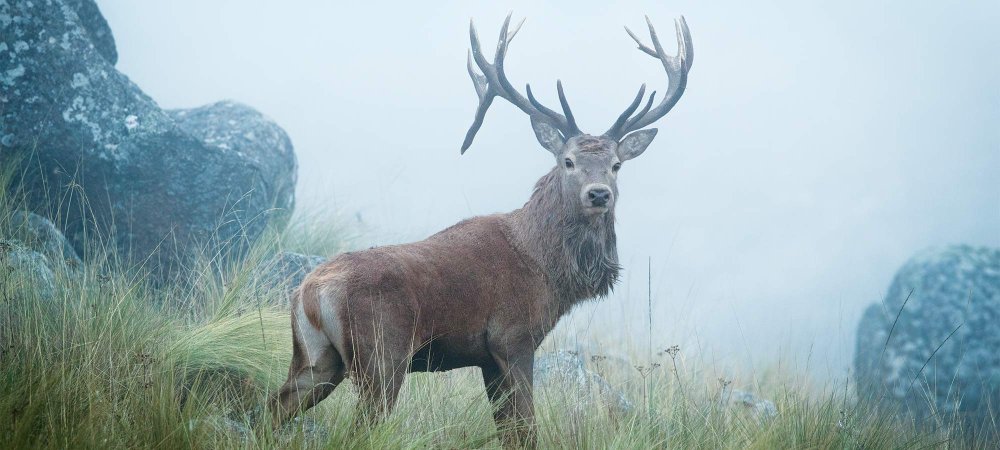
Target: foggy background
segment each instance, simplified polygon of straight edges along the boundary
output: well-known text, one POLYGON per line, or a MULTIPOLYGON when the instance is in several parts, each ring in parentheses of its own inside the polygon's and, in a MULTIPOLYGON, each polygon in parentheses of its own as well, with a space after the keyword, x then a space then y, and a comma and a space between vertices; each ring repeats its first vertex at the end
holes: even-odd
POLYGON ((165 108, 189 108, 229 98, 248 104, 276 120, 292 137, 299 163, 297 212, 337 212, 366 231, 364 245, 418 240, 467 216, 514 210, 527 200, 533 183, 553 165, 552 156, 535 142, 527 117, 500 98, 494 103, 472 148, 460 158, 459 148, 478 102, 465 68, 469 17, 475 18, 486 53, 491 57, 500 24, 509 10, 528 19, 508 52, 506 70, 515 87, 530 82, 542 102, 556 107, 555 80, 561 77, 580 127, 597 135, 606 129, 645 82, 662 95, 668 82, 659 62, 637 50, 622 28, 623 24, 645 37, 643 14, 650 14, 668 51, 674 51, 673 18, 684 13, 692 33, 696 57, 684 98, 657 126, 661 132, 643 156, 625 164, 619 176, 618 237, 624 278, 611 298, 577 308, 564 325, 582 341, 631 342, 640 350, 647 346, 647 261, 651 260, 654 348, 680 344, 683 354, 713 362, 717 370, 760 370, 778 363, 805 366, 820 376, 842 376, 852 360, 855 328, 863 308, 882 297, 898 267, 919 249, 951 243, 1000 246, 1000 31, 1000 2, 984 1, 962 3, 834 1, 821 6, 799 2, 622 1, 618 2, 430 2, 202 1, 97 0, 116 35, 120 69, 165 108))

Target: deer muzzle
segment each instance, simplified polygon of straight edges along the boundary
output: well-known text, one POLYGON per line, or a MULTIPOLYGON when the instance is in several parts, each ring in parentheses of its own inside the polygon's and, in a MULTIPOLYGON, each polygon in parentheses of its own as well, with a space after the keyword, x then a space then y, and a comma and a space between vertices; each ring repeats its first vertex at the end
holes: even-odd
POLYGON ((585 211, 590 214, 598 214, 606 212, 613 205, 614 197, 613 193, 610 187, 604 184, 592 183, 583 188, 581 194, 581 198, 585 211))

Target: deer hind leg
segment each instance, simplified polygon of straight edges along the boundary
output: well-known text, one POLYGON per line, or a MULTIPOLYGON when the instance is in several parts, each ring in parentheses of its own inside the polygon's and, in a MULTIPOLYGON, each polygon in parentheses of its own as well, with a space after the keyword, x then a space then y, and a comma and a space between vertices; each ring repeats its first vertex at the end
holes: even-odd
POLYGON ((323 332, 314 327, 303 318, 293 317, 293 356, 287 381, 271 398, 269 404, 275 423, 279 425, 289 420, 301 411, 305 411, 314 406, 329 395, 345 377, 346 368, 343 358, 323 332))
POLYGON ((381 423, 392 411, 410 364, 411 355, 406 348, 392 349, 378 345, 373 348, 366 349, 357 353, 355 362, 352 366, 353 377, 359 392, 356 420, 357 425, 371 427, 381 423))

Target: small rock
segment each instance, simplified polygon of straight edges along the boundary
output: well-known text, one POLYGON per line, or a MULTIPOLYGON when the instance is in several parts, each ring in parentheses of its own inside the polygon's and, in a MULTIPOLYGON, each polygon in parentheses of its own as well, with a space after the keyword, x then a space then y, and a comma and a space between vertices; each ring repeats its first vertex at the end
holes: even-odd
POLYGON ((302 282, 311 271, 327 260, 324 256, 306 255, 298 253, 284 251, 277 254, 271 259, 262 264, 258 270, 258 284, 265 289, 275 287, 279 288, 288 295, 281 297, 282 306, 288 306, 289 296, 302 282))
POLYGON ((778 412, 776 405, 770 400, 764 399, 750 392, 726 387, 722 391, 720 398, 720 406, 727 407, 740 407, 749 410, 753 417, 759 420, 766 420, 777 416, 778 412))
MULTIPOLYGON (((242 417, 230 415, 208 417, 203 421, 195 421, 191 423, 192 428, 200 422, 209 424, 217 430, 236 435, 242 444, 247 445, 253 435, 252 420, 248 417, 242 417)), ((297 416, 291 420, 279 429, 281 435, 286 438, 291 437, 294 433, 301 432, 304 438, 309 441, 324 442, 330 437, 328 428, 309 416, 297 416)))
POLYGON ((218 421, 217 426, 222 429, 238 435, 241 441, 241 442, 247 443, 252 432, 249 426, 245 423, 229 417, 225 416, 218 421))
POLYGON ((300 430, 305 438, 310 441, 324 442, 329 439, 329 431, 327 427, 321 424, 312 417, 304 416, 297 416, 287 425, 285 429, 291 431, 296 431, 300 430))
POLYGON ((6 287, 12 287, 16 290, 24 290, 37 292, 42 298, 51 298, 55 291, 55 277, 50 267, 48 259, 40 253, 30 249, 19 242, 6 239, 0 239, 0 279, 6 287))
POLYGON ((596 405, 607 408, 614 417, 621 417, 633 411, 633 405, 620 390, 613 387, 602 377, 586 368, 584 359, 575 352, 564 350, 558 350, 535 357, 534 366, 534 385, 544 396, 554 394, 565 396, 569 395, 576 413, 585 413, 596 405))
POLYGON ((22 211, 15 211, 11 217, 10 223, 12 236, 29 248, 40 253, 45 256, 53 269, 59 269, 69 273, 78 273, 82 268, 82 261, 67 240, 51 221, 34 213, 22 211))

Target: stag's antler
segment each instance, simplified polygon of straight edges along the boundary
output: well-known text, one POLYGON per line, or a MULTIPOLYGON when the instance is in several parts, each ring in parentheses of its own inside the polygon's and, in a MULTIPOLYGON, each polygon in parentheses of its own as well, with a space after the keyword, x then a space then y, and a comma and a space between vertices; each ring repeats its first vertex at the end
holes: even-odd
POLYGON ((523 19, 511 32, 509 28, 511 15, 508 15, 501 29, 493 64, 489 64, 481 50, 478 36, 474 24, 470 22, 471 49, 468 59, 468 71, 473 81, 479 102, 474 121, 468 131, 461 150, 463 154, 470 147, 475 136, 482 125, 487 111, 496 96, 504 98, 530 116, 535 117, 547 117, 565 138, 581 134, 577 126, 567 101, 560 81, 557 81, 557 91, 564 114, 560 114, 544 106, 534 98, 530 86, 526 85, 527 99, 515 90, 507 78, 503 68, 504 60, 508 46, 524 22, 523 19), (483 74, 478 74, 473 67, 473 59, 483 74))
POLYGON ((639 92, 634 100, 619 117, 605 135, 616 139, 620 139, 630 132, 645 127, 667 114, 678 101, 685 90, 687 79, 687 74, 693 63, 693 46, 689 30, 683 16, 675 20, 675 25, 678 44, 678 56, 668 56, 659 41, 655 30, 648 16, 646 20, 652 42, 653 48, 647 47, 631 30, 626 27, 626 31, 632 39, 636 41, 640 50, 660 60, 667 73, 669 81, 667 92, 663 99, 656 107, 651 109, 655 95, 655 90, 650 96, 644 108, 633 117, 632 114, 641 102, 645 91, 645 83, 640 87, 639 92))

